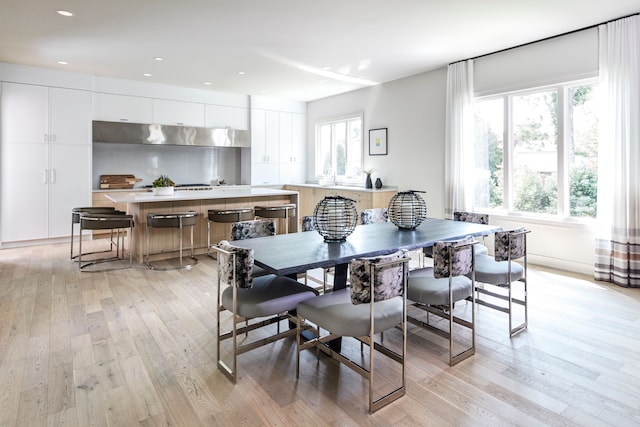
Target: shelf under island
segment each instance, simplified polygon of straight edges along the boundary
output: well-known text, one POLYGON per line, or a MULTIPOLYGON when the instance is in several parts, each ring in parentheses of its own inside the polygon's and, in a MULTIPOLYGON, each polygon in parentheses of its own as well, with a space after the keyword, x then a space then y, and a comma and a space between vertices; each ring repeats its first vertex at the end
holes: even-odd
MULTIPOLYGON (((135 225, 130 245, 134 258, 139 262, 143 262, 146 251, 146 221, 148 213, 165 213, 189 211, 195 211, 199 213, 198 221, 194 228, 194 252, 199 255, 207 252, 207 235, 208 209, 228 209, 261 206, 274 206, 284 204, 299 204, 298 192, 294 191, 264 188, 222 188, 208 191, 177 191, 167 196, 158 196, 150 192, 117 192, 104 194, 106 198, 116 204, 126 204, 128 213, 133 215, 135 225)), ((176 257, 179 244, 177 231, 173 229, 154 229, 150 243, 150 253, 155 254, 150 258, 154 260, 176 257)), ((211 223, 211 243, 229 239, 231 224, 211 223)), ((298 232, 298 209, 293 216, 289 218, 288 232, 298 232)), ((190 234, 188 229, 183 232, 183 247, 190 246, 190 234)), ((278 219, 276 229, 278 234, 285 232, 284 219, 278 219)))

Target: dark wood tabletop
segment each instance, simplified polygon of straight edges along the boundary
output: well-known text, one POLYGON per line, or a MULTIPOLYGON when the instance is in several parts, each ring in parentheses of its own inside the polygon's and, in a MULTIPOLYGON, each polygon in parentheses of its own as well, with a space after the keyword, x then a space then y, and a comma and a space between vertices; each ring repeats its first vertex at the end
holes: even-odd
MULTIPOLYGON (((292 233, 232 242, 241 247, 254 249, 255 264, 274 274, 291 276, 298 273, 317 268, 336 267, 344 272, 350 260, 360 257, 368 257, 391 253, 400 249, 413 250, 431 246, 437 241, 455 239, 467 236, 477 236, 486 235, 499 231, 502 227, 457 221, 427 218, 416 230, 401 230, 390 222, 369 224, 356 227, 353 233, 343 242, 324 242, 323 238, 315 231, 292 233)), ((336 277, 335 281, 341 281, 343 277, 336 277)), ((341 284, 336 283, 339 289, 341 284)))

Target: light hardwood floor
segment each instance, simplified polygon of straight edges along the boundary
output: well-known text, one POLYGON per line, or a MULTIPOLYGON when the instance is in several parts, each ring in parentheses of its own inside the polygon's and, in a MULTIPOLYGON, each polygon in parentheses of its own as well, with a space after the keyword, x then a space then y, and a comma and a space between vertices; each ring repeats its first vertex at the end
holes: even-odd
POLYGON ((410 326, 406 396, 370 416, 366 410, 367 382, 345 367, 309 351, 303 353, 300 381, 295 378, 295 341, 290 338, 240 356, 239 381, 234 387, 215 366, 215 262, 201 255, 199 264, 191 270, 152 272, 142 266, 105 273, 80 273, 68 257, 68 244, 0 250, 0 426, 105 426, 324 425, 545 426, 640 426, 640 289, 626 289, 537 267, 530 267, 530 324, 528 330, 509 340, 506 315, 484 307, 478 307, 477 355, 454 367, 449 367, 443 340, 410 326))

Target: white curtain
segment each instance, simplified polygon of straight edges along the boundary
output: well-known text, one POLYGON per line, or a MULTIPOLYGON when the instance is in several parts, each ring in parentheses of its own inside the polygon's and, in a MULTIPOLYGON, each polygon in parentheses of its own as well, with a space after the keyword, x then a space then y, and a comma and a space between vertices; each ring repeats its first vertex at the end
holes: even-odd
POLYGON ((598 213, 599 231, 596 242, 595 279, 611 282, 626 287, 640 287, 640 16, 636 15, 608 23, 600 26, 600 62, 599 67, 602 102, 598 184, 598 213))
POLYGON ((471 211, 472 207, 473 172, 473 110, 473 60, 469 60, 448 65, 446 101, 445 165, 445 217, 451 219, 454 211, 471 211))

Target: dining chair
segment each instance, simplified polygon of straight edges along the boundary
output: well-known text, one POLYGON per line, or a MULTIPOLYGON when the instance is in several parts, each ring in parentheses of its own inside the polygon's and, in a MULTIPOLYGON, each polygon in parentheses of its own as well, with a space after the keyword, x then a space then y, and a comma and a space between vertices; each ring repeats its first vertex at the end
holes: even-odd
MULTIPOLYGON (((235 241, 263 237, 274 236, 276 233, 276 228, 275 219, 256 219, 254 220, 238 221, 231 224, 231 231, 230 240, 235 241)), ((269 273, 261 267, 253 265, 253 277, 257 277, 265 275, 269 273)))
POLYGON ((527 270, 527 250, 526 235, 531 231, 522 227, 495 233, 495 253, 493 257, 488 255, 478 255, 475 260, 475 274, 477 285, 475 289, 477 294, 475 301, 479 304, 507 313, 509 317, 509 333, 511 337, 527 328, 528 324, 527 270), (523 321, 514 326, 514 305, 523 306, 523 321), (513 286, 517 283, 522 283, 521 298, 514 296, 513 286), (483 284, 493 285, 492 289, 480 285, 483 284), (482 299, 481 295, 487 296, 492 299, 482 299), (506 300, 506 305, 499 303, 506 300), (521 263, 515 261, 522 259, 521 263))
POLYGON ((258 277, 253 276, 254 257, 253 250, 235 246, 226 241, 222 241, 212 248, 217 252, 218 277, 217 282, 217 367, 235 384, 238 377, 238 356, 252 350, 283 338, 296 335, 298 328, 290 328, 288 324, 284 331, 280 329, 281 320, 297 323, 297 317, 291 314, 302 301, 318 295, 316 291, 291 278, 270 274, 258 277), (257 334, 260 338, 249 340, 249 333, 257 329, 265 328, 276 323, 276 331, 267 335, 257 334), (231 327, 225 327, 221 318, 224 312, 230 312, 231 327), (231 340, 231 350, 224 351, 223 344, 231 340), (241 341, 237 338, 243 334, 248 336, 241 341), (244 326, 239 325, 244 322, 244 326))
POLYGON ((300 354, 303 350, 315 348, 350 368, 363 377, 368 380, 369 389, 368 410, 372 413, 404 395, 406 382, 405 371, 406 349, 406 292, 409 258, 406 251, 399 251, 393 254, 370 258, 361 258, 353 260, 349 266, 351 287, 307 299, 298 304, 296 379, 300 374, 300 354), (384 377, 390 384, 394 369, 381 368, 382 364, 374 365, 376 351, 398 364, 401 372, 401 382, 389 392, 380 397, 374 397, 378 379, 384 377), (353 360, 343 353, 330 347, 330 341, 343 337, 351 337, 364 344, 369 350, 367 357, 363 356, 360 361, 353 360), (399 327, 401 337, 400 344, 394 339, 380 340, 375 338, 375 334, 399 327), (311 323, 314 336, 306 342, 302 341, 302 330, 311 323), (374 375, 379 369, 385 371, 383 376, 374 375), (393 347, 384 342, 393 342, 393 347))
POLYGON ((434 266, 410 271, 407 293, 408 305, 426 312, 426 320, 410 313, 407 318, 409 322, 443 337, 448 340, 449 350, 449 365, 452 366, 475 354, 475 304, 473 304, 475 279, 474 268, 474 248, 477 243, 472 237, 453 241, 439 241, 434 244, 433 256, 434 266), (467 328, 470 332, 470 345, 459 352, 454 351, 455 340, 454 339, 454 324, 467 328), (454 314, 455 302, 472 299, 470 321, 454 314), (447 331, 429 322, 429 314, 433 314, 449 322, 447 331))

